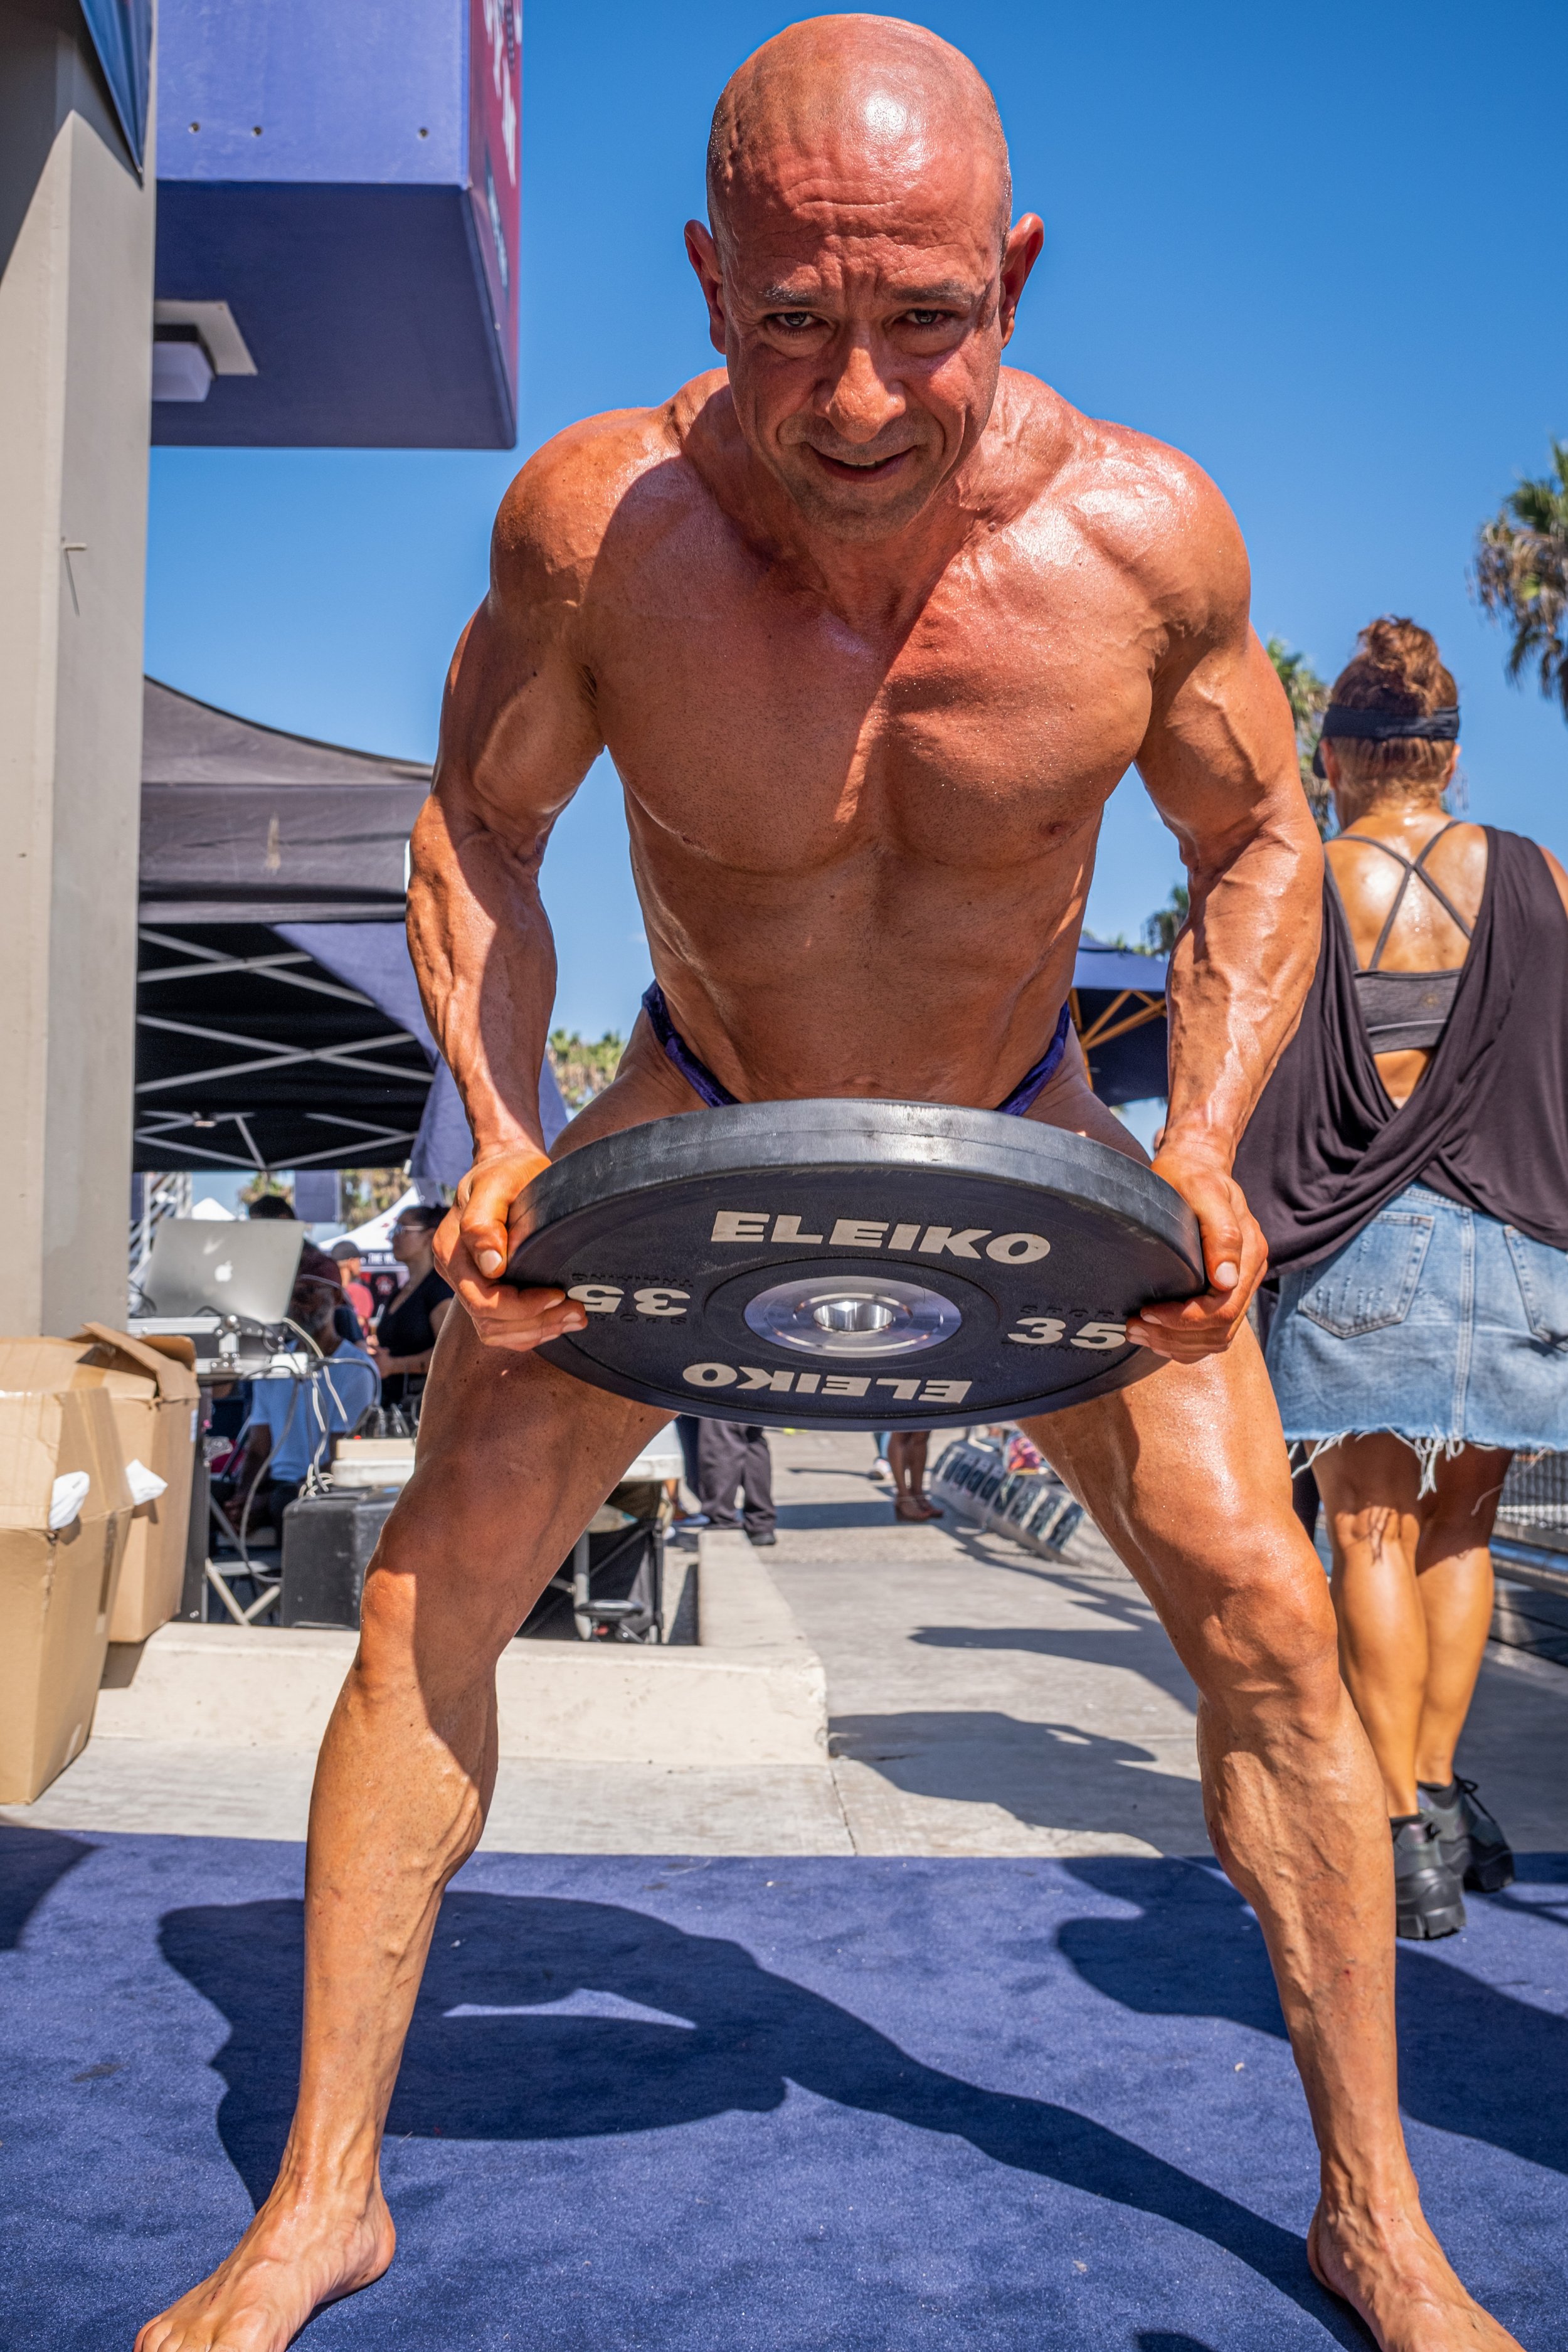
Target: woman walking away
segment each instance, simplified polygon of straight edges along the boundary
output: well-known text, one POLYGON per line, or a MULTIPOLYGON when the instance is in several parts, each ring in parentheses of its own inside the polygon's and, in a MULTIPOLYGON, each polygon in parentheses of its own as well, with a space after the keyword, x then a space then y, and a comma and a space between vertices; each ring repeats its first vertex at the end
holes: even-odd
POLYGON ((1423 1939, 1463 1927, 1462 1885, 1496 1892, 1514 1874, 1505 1834, 1453 1765, 1491 1622, 1491 1523, 1512 1451, 1568 1448, 1568 876, 1551 855, 1521 835, 1449 819, 1441 803, 1458 759, 1457 690, 1430 635, 1409 620, 1381 619, 1362 632, 1359 653, 1334 683, 1320 754, 1342 830, 1328 847, 1320 963, 1299 1031, 1275 1069, 1238 1153, 1236 1174, 1265 1231, 1280 1290, 1266 1349, 1287 1439, 1306 1442, 1328 1517, 1343 1675, 1384 1772, 1394 1844, 1398 1934, 1423 1939))

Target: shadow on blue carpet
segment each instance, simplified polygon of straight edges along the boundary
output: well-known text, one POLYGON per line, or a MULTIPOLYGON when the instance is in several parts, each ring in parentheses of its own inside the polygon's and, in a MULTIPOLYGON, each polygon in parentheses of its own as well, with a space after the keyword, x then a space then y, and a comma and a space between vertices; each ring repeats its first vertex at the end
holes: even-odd
MULTIPOLYGON (((1256 1921, 1210 1865, 1121 1857, 1054 1862, 712 1861, 480 1855, 445 1902, 389 2121, 386 2173, 402 2249, 389 2279, 317 2321, 309 2346, 678 2352, 801 2352, 828 2344, 854 2352, 1233 2352, 1370 2341, 1310 2277, 1300 2240, 1313 2196, 1313 2149, 1256 1921)), ((300 1962, 300 1849, 229 1842, 0 1832, 0 1911, 16 2057, 0 2191, 20 2268, 16 2340, 83 2352, 127 2346, 136 2323, 217 2258, 269 2183, 287 2128, 297 2066, 300 1962)), ((1568 2205, 1568 2128, 1558 2095, 1568 2008, 1567 1870, 1536 1857, 1536 1876, 1497 1904, 1477 1903, 1465 1937, 1402 1958, 1405 2099, 1429 2207, 1465 2275, 1534 2352, 1568 2352, 1561 2249, 1568 2205)))

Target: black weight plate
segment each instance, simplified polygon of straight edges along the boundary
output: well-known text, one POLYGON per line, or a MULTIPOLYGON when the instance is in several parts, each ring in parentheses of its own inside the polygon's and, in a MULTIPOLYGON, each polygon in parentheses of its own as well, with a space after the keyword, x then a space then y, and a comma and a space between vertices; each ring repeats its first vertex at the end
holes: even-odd
POLYGON ((1159 1360, 1123 1339, 1126 1316, 1146 1302, 1190 1296, 1204 1284, 1196 1219, 1174 1191, 1141 1163, 1102 1144, 1024 1118, 918 1103, 833 1099, 736 1106, 652 1122, 581 1147, 537 1178, 513 1206, 510 1282, 567 1288, 589 1308, 587 1327, 538 1351, 590 1383, 664 1409, 773 1426, 827 1421, 847 1427, 951 1427, 1047 1412, 1112 1391, 1157 1369, 1159 1360))

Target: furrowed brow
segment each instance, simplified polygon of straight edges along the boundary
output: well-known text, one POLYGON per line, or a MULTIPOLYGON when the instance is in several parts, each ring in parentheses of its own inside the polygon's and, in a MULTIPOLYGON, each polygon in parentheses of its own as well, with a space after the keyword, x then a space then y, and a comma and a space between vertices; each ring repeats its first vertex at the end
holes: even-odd
MULTIPOLYGON (((900 308, 921 308, 945 304, 967 308, 976 300, 976 289, 955 281, 949 281, 938 285, 913 289, 894 288, 888 289, 888 299, 900 308)), ((815 290, 794 289, 776 285, 760 289, 755 299, 764 307, 786 310, 814 309, 826 304, 827 298, 815 290)))

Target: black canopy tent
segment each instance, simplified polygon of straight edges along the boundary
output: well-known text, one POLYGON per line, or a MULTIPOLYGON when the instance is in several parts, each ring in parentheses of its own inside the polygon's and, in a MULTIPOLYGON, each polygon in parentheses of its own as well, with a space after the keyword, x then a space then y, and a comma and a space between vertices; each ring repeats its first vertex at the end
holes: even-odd
POLYGON ((1069 1003, 1074 1024, 1083 1046, 1096 1094, 1112 1106, 1166 1095, 1168 1089, 1165 993, 1168 960, 1109 944, 1085 934, 1080 937, 1069 1003))
MULTIPOLYGON (((412 1175, 453 1183, 468 1165, 469 1139, 458 1097, 424 1021, 404 936, 408 835, 430 785, 428 767, 315 741, 242 719, 149 679, 145 687, 134 1166, 139 1171, 387 1166, 408 1163, 412 1175)), ((1112 1105, 1165 1092, 1164 961, 1084 938, 1077 959, 1072 1008, 1097 1092, 1112 1105)), ((541 1084, 546 1134, 552 1139, 566 1116, 547 1062, 541 1084)))
POLYGON ((427 767, 316 742, 243 720, 148 679, 145 685, 134 1166, 139 1170, 394 1165, 416 1158, 438 1067, 419 1009, 403 940, 407 836, 430 784, 427 767))

